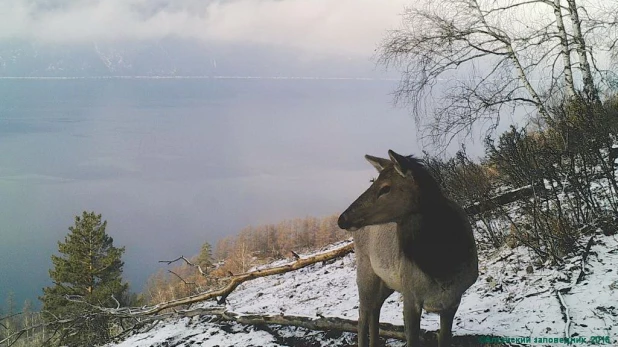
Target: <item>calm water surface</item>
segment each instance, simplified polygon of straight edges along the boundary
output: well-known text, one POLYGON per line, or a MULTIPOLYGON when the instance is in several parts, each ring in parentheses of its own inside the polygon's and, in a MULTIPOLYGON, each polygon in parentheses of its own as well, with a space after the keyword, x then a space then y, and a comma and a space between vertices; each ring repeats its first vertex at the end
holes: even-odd
POLYGON ((75 216, 85 210, 95 210, 108 220, 108 231, 117 246, 126 246, 125 275, 138 292, 149 275, 159 267, 158 260, 196 254, 204 241, 215 242, 222 235, 232 233, 249 224, 265 223, 306 215, 327 215, 341 210, 364 188, 373 172, 361 157, 366 153, 384 156, 389 148, 411 153, 417 151, 414 124, 403 110, 393 108, 388 94, 394 87, 393 82, 357 81, 213 80, 0 80, 0 302, 4 301, 9 291, 14 291, 20 307, 24 299, 35 299, 49 282, 50 255, 57 252, 57 241, 63 239, 75 216))

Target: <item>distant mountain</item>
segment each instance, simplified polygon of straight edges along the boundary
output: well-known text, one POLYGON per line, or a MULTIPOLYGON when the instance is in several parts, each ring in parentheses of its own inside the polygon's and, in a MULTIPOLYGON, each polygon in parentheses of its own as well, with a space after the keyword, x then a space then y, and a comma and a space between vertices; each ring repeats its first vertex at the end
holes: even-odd
POLYGON ((78 77, 93 76, 115 76, 119 75, 142 76, 205 75, 213 73, 214 66, 211 62, 212 58, 207 49, 192 42, 170 40, 165 42, 97 43, 56 46, 26 42, 0 42, 0 76, 22 76, 26 77, 35 76, 47 77, 64 76, 78 77))
POLYGON ((374 68, 373 63, 364 59, 351 60, 346 58, 308 59, 302 53, 287 51, 277 47, 268 47, 253 45, 215 45, 191 40, 168 39, 164 40, 114 43, 104 42, 96 42, 68 45, 54 45, 41 43, 20 41, 0 41, 0 77, 61 77, 124 76, 308 76, 335 77, 355 77, 372 75, 381 76, 374 68))

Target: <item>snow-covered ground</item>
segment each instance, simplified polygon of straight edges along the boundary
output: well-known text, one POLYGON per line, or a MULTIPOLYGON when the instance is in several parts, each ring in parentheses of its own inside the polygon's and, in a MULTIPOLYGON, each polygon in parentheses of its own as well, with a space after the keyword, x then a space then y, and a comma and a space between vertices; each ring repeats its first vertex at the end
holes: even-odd
MULTIPOLYGON (((530 345, 566 346, 566 343, 535 343, 534 338, 565 338, 568 316, 568 336, 587 338, 586 342, 573 345, 589 345, 593 336, 609 337, 610 341, 601 340, 605 345, 618 346, 618 236, 607 236, 596 234, 584 270, 583 280, 575 284, 581 269, 581 254, 568 258, 564 265, 555 267, 533 263, 533 256, 523 247, 511 248, 506 247, 491 253, 480 253, 480 275, 478 280, 464 295, 453 326, 453 335, 458 336, 530 337, 530 345)), ((319 263, 297 271, 258 279, 242 284, 228 297, 227 310, 239 313, 306 316, 311 317, 339 317, 354 320, 358 318, 358 299, 355 278, 355 258, 353 253, 327 264, 319 263)), ((178 346, 244 347, 253 346, 350 346, 355 344, 355 335, 350 333, 328 333, 311 331, 299 328, 270 326, 257 327, 231 323, 213 322, 210 316, 165 321, 147 332, 139 333, 114 346, 121 347, 178 346)), ((403 325, 402 304, 398 293, 394 293, 382 307, 381 322, 403 325)), ((423 312, 422 329, 435 332, 439 326, 439 315, 423 312)), ((386 346, 403 346, 402 341, 388 340, 386 346)), ((591 236, 586 236, 581 241, 584 246, 591 236)), ((282 265, 283 260, 271 265, 282 265)), ((205 307, 215 303, 204 303, 205 307)))

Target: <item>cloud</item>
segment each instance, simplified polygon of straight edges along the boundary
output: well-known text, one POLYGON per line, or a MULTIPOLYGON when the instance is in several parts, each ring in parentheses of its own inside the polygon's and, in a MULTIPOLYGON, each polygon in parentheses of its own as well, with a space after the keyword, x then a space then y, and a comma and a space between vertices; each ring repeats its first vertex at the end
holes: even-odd
POLYGON ((391 1, 369 0, 247 0, 221 1, 173 0, 103 0, 85 1, 3 0, 0 6, 0 39, 25 39, 54 43, 80 43, 96 41, 138 40, 174 37, 220 43, 258 44, 295 49, 314 54, 370 55, 386 30, 397 26, 405 2, 401 0, 391 1))

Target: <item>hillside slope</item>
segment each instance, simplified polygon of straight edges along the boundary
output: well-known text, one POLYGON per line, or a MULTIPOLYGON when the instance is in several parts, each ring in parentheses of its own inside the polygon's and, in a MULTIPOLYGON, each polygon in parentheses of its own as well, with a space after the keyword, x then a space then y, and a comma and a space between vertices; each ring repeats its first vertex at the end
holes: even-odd
MULTIPOLYGON (((562 266, 553 267, 533 265, 531 254, 523 247, 512 249, 504 248, 496 252, 480 254, 480 275, 478 280, 465 294, 454 322, 453 331, 457 345, 479 345, 478 334, 507 337, 530 337, 533 344, 535 338, 560 338, 565 336, 567 318, 571 321, 568 327, 568 336, 587 338, 587 345, 593 336, 609 336, 610 345, 618 345, 618 236, 595 235, 586 261, 583 280, 576 284, 576 280, 580 273, 582 255, 571 256, 562 266)), ((317 264, 294 272, 258 279, 245 283, 229 296, 226 309, 238 313, 281 314, 313 317, 330 316, 356 320, 358 316, 358 299, 355 278, 355 262, 354 253, 328 264, 317 264)), ((271 326, 257 327, 231 323, 213 322, 211 317, 202 316, 161 322, 151 330, 136 334, 124 341, 113 346, 122 347, 179 346, 353 346, 356 340, 355 333, 317 332, 299 328, 271 326)), ((382 307, 381 322, 403 325, 402 304, 398 293, 394 293, 382 307)), ((422 329, 433 332, 439 328, 439 315, 423 312, 422 329)), ((403 346, 402 341, 388 340, 386 346, 403 346)), ((584 244, 591 238, 588 236, 580 241, 584 244)), ((271 265, 280 265, 286 261, 279 261, 271 265)), ((340 247, 341 243, 329 247, 340 247)), ((204 307, 215 303, 204 303, 204 307)))

